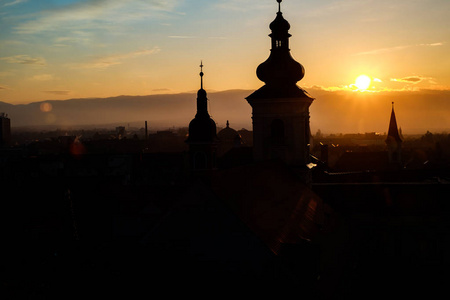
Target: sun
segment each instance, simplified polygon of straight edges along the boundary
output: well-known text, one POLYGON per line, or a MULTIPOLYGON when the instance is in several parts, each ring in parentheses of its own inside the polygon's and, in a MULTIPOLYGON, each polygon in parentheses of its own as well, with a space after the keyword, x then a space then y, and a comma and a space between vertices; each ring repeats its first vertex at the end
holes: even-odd
POLYGON ((371 83, 371 78, 365 75, 361 75, 357 77, 355 81, 355 85, 358 89, 359 90, 364 90, 368 89, 371 83))

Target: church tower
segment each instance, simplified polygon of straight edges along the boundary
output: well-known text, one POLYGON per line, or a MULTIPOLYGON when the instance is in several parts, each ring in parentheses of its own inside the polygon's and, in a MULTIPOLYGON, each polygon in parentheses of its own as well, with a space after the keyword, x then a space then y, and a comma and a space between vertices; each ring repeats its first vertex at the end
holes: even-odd
POLYGON ((189 135, 186 142, 189 146, 189 155, 190 165, 192 170, 211 170, 216 168, 216 156, 218 139, 216 133, 216 125, 214 120, 210 116, 207 109, 207 103, 208 101, 206 92, 203 88, 203 66, 202 62, 200 66, 201 70, 200 74, 201 86, 197 94, 197 112, 194 119, 189 123, 189 135))
POLYGON ((290 24, 283 17, 281 10, 281 0, 277 0, 279 8, 275 20, 270 24, 271 52, 267 60, 259 65, 256 72, 258 78, 266 84, 246 98, 252 108, 253 130, 254 160, 281 159, 290 166, 303 167, 309 163, 309 142, 310 138, 309 115, 309 107, 314 99, 304 90, 295 84, 304 77, 305 71, 302 65, 293 59, 290 53, 289 44, 290 33, 289 35, 290 24))
POLYGON ((388 150, 389 162, 392 163, 401 163, 401 153, 402 139, 401 139, 397 125, 396 118, 394 110, 394 102, 392 102, 392 108, 389 126, 386 142, 388 150))

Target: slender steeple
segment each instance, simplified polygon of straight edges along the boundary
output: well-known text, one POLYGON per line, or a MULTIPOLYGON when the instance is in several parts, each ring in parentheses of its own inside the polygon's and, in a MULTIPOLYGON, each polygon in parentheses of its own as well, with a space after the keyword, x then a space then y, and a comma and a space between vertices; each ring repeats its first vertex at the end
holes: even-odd
POLYGON ((402 141, 399 133, 395 115, 394 108, 394 102, 392 102, 392 108, 389 126, 388 133, 388 139, 390 136, 390 139, 398 143, 401 143, 402 141))
POLYGON ((203 65, 201 61, 200 70, 201 68, 200 77, 200 89, 198 90, 197 97, 197 112, 196 117, 202 117, 209 118, 209 115, 207 109, 207 94, 205 90, 203 88, 203 75, 204 77, 203 69, 203 65))
POLYGON ((388 152, 389 162, 392 163, 401 164, 401 156, 402 140, 398 128, 395 114, 394 109, 394 102, 392 102, 392 108, 387 137, 385 142, 387 146, 388 152))
POLYGON ((203 69, 203 65, 201 62, 200 69, 200 88, 197 93, 197 111, 195 117, 191 122, 189 126, 189 137, 187 141, 190 142, 194 141, 197 142, 207 142, 212 141, 216 139, 216 126, 215 122, 211 118, 208 112, 207 107, 207 103, 208 101, 206 92, 203 88, 203 75, 204 77, 203 69))
POLYGON ((217 142, 218 140, 216 132, 216 123, 210 116, 207 109, 207 94, 203 87, 203 64, 201 61, 200 68, 200 88, 197 93, 197 112, 195 116, 191 121, 189 125, 189 135, 186 142, 189 146, 189 157, 190 165, 192 170, 211 170, 216 168, 216 158, 217 142))

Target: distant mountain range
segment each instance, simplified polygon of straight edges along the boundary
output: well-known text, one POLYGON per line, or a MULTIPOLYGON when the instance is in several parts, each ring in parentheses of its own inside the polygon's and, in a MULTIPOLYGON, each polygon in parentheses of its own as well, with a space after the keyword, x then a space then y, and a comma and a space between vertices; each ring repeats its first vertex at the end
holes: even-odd
MULTIPOLYGON (((395 110, 398 124, 405 134, 424 133, 428 130, 434 132, 450 131, 450 91, 428 91, 370 92, 326 91, 319 88, 309 88, 308 91, 315 100, 310 108, 311 132, 315 133, 319 128, 324 133, 387 132, 391 110, 391 102, 395 102, 395 110)), ((31 127, 36 129, 93 126, 133 126, 144 127, 144 122, 148 121, 149 130, 188 126, 196 112, 196 93, 182 93, 142 96, 122 96, 106 98, 92 98, 61 100, 52 100, 16 105, 0 102, 0 112, 8 113, 12 128, 31 127)), ((229 90, 220 92, 208 92, 209 103, 208 108, 210 114, 219 127, 224 127, 228 119, 233 129, 252 129, 252 109, 245 99, 254 90, 229 90)))
MULTIPOLYGON (((16 105, 0 102, 0 112, 5 112, 11 120, 11 127, 30 127, 47 128, 89 126, 124 126, 132 124, 144 127, 144 122, 148 121, 149 128, 162 128, 187 126, 196 113, 196 93, 182 93, 180 94, 171 94, 140 96, 122 96, 106 98, 92 98, 61 100, 52 100, 16 105)), ((251 108, 245 99, 252 91, 236 90, 221 92, 208 93, 209 103, 208 108, 209 112, 218 125, 225 126, 227 119, 238 129, 245 127, 251 129, 251 108)))

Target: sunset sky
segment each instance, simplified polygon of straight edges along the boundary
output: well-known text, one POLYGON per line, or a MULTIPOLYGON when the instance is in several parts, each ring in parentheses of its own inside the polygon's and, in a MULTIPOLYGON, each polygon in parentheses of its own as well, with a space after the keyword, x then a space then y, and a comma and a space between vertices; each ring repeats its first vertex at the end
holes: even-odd
MULTIPOLYGON (((31 0, 0 0, 0 101, 15 104, 45 100, 126 95, 143 95, 192 91, 199 88, 199 63, 203 59, 205 87, 208 91, 234 89, 256 89, 263 85, 256 77, 256 67, 268 57, 270 47, 269 24, 275 17, 278 8, 275 0, 31 0)), ((450 0, 284 0, 281 6, 283 15, 291 24, 291 53, 306 69, 305 77, 298 84, 306 89, 315 88, 330 90, 343 89, 356 90, 355 79, 364 73, 371 79, 368 91, 435 89, 450 90, 450 0)))

